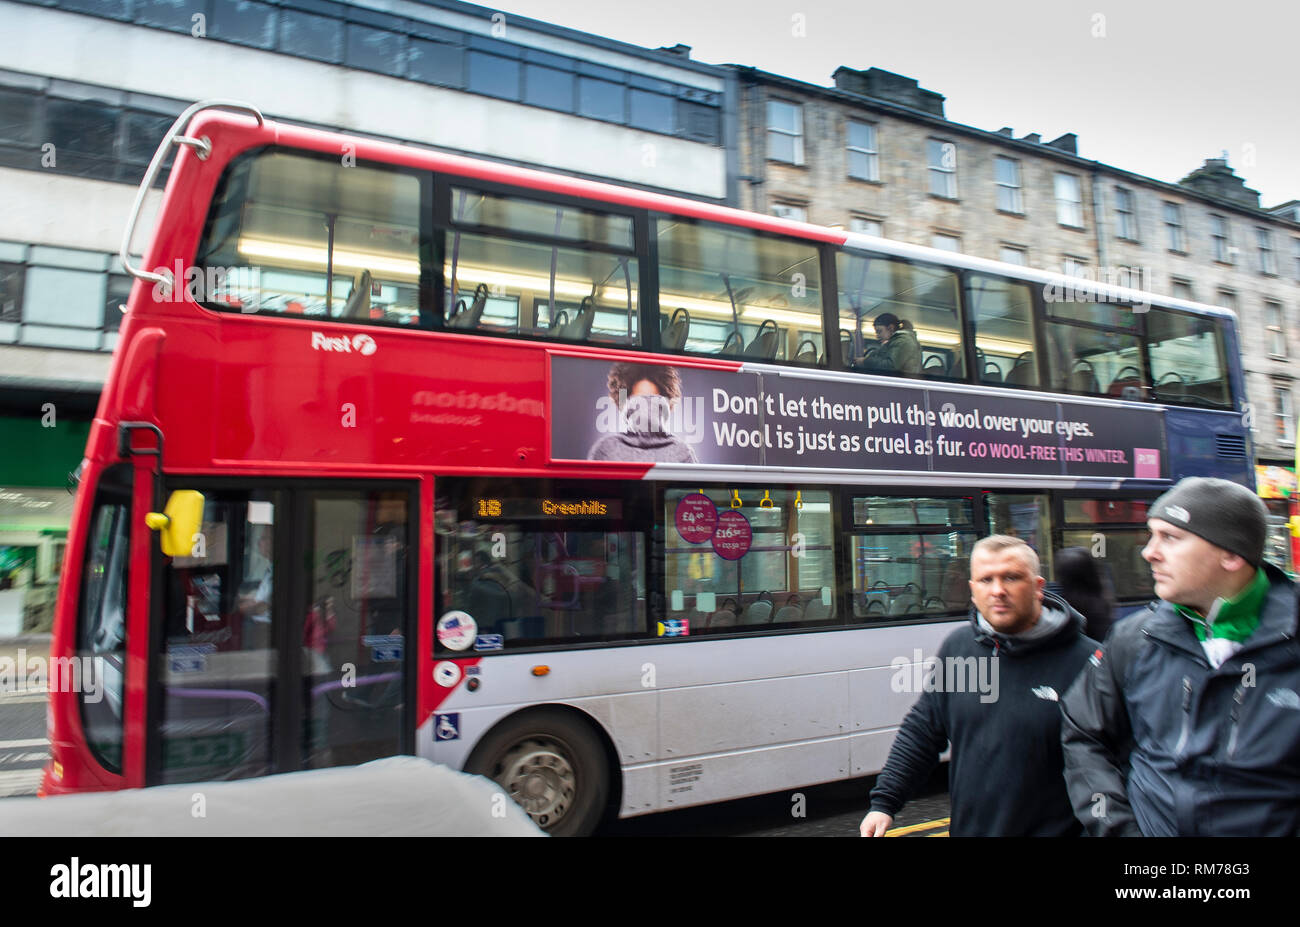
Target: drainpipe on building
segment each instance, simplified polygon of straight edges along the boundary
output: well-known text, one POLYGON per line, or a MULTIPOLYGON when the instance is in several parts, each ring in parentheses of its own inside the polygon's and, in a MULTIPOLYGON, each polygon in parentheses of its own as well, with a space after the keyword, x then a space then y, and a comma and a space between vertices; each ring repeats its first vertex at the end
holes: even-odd
POLYGON ((1098 172, 1094 166, 1091 173, 1092 196, 1094 213, 1094 223, 1096 231, 1097 258, 1098 262, 1098 282, 1102 282, 1102 274, 1108 265, 1103 218, 1103 206, 1101 185, 1098 180, 1098 172))

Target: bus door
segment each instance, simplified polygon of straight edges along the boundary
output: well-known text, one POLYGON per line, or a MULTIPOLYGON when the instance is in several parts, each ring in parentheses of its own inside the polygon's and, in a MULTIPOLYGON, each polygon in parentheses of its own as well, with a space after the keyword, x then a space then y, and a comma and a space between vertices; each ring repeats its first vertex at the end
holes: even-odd
POLYGON ((161 557, 156 575, 151 700, 150 784, 237 778, 358 763, 413 750, 413 650, 405 645, 414 633, 415 499, 414 484, 256 484, 198 480, 172 484, 167 489, 195 489, 205 496, 202 525, 189 556, 161 557))

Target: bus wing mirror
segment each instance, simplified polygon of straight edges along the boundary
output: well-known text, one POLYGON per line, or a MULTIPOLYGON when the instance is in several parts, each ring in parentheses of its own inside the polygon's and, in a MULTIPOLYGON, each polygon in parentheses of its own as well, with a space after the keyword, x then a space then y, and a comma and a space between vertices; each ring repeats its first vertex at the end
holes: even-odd
POLYGON ((169 556, 192 556, 193 541, 200 528, 205 500, 201 492, 190 490, 177 490, 171 494, 163 513, 151 512, 146 515, 146 523, 153 530, 160 531, 160 541, 163 554, 169 556))

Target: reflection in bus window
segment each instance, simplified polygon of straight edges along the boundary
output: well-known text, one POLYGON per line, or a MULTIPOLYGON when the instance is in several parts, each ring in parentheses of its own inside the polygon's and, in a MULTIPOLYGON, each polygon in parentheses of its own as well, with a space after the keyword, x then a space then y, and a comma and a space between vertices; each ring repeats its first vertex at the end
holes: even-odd
POLYGON ((1046 329, 1048 353, 1049 388, 1058 391, 1141 400, 1145 391, 1142 354, 1137 333, 1137 315, 1132 307, 1087 301, 1050 301, 1046 303, 1048 318, 1046 329))
POLYGON ((1051 516, 1048 496, 1039 494, 1027 495, 996 493, 986 493, 985 500, 988 522, 988 533, 1006 535, 1019 538, 1039 553, 1041 576, 1050 581, 1052 577, 1051 557, 1045 553, 1052 550, 1051 516))
POLYGON ((447 233, 445 277, 448 286, 446 327, 455 330, 523 334, 569 340, 626 344, 638 342, 638 261, 625 255, 604 253, 581 248, 514 240, 455 231, 447 233))
POLYGON ((444 279, 446 283, 444 324, 448 329, 528 335, 575 341, 638 344, 638 264, 635 258, 632 219, 627 216, 456 187, 451 189, 450 220, 453 228, 446 233, 444 279))
POLYGON ((876 256, 847 252, 837 253, 837 276, 840 334, 845 362, 857 370, 939 379, 958 379, 964 376, 964 368, 961 327, 958 315, 958 277, 953 271, 876 256), (888 340, 883 346, 878 339, 891 337, 876 326, 881 316, 894 316, 911 335, 893 334, 894 339, 914 339, 919 345, 919 359, 911 346, 902 355, 907 359, 901 362, 888 340))
POLYGON ((1027 386, 1037 386, 1039 381, 1034 350, 1034 329, 1031 290, 1029 285, 982 275, 971 275, 967 288, 967 299, 975 332, 977 379, 985 383, 1027 386))
POLYGON ((741 229, 675 217, 658 219, 655 223, 658 247, 661 325, 665 347, 698 353, 823 365, 826 351, 822 330, 820 269, 817 247, 813 244, 766 237, 741 229))
POLYGON ((835 621, 835 568, 830 494, 824 491, 783 488, 685 489, 668 489, 664 496, 665 549, 664 581, 668 620, 682 622, 680 630, 691 635, 714 631, 766 628, 775 625, 823 623, 835 621))
POLYGON ((972 500, 968 497, 943 498, 866 496, 853 498, 852 595, 854 618, 867 621, 914 618, 963 611, 969 604, 969 554, 978 536, 974 529, 972 500))
POLYGON ((344 167, 340 160, 271 152, 242 158, 229 169, 219 186, 195 263, 204 278, 186 284, 194 298, 213 309, 408 325, 418 325, 420 194, 421 180, 410 174, 361 166, 344 167))
POLYGON ((1117 600, 1149 599, 1154 596, 1151 569, 1141 555, 1149 537, 1146 521, 1150 500, 1115 498, 1064 498, 1062 502, 1064 529, 1062 533, 1062 547, 1081 547, 1096 558, 1103 574, 1111 581, 1117 600))
MULTIPOLYGON (((541 481, 461 480, 441 480, 435 519, 438 537, 439 618, 459 611, 472 617, 478 635, 488 635, 488 650, 549 643, 645 636, 647 626, 644 537, 632 506, 586 487, 541 481)), ((438 645, 442 651, 458 649, 439 637, 438 645)))
POLYGON ((1224 408, 1231 406, 1220 323, 1212 319, 1152 308, 1147 317, 1147 337, 1155 399, 1162 402, 1184 403, 1224 408))

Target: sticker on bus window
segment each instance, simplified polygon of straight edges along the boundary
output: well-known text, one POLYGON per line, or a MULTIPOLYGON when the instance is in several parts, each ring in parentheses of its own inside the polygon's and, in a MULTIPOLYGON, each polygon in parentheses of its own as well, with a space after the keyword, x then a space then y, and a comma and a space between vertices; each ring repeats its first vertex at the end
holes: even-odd
POLYGON ((500 634, 481 634, 476 636, 474 647, 474 651, 495 651, 502 650, 504 645, 504 637, 500 634))
POLYGON ((451 650, 459 651, 468 649, 473 643, 476 637, 477 627, 475 620, 466 612, 458 610, 452 610, 442 615, 437 624, 437 638, 439 643, 451 650))
POLYGON ((458 665, 453 661, 445 660, 435 664, 433 672, 435 682, 440 686, 447 688, 453 688, 461 679, 461 671, 458 665))
POLYGON ((752 529, 750 523, 742 512, 731 510, 719 514, 716 531, 713 536, 713 548, 719 557, 731 561, 738 560, 749 551, 752 541, 752 529))
POLYGON ((692 493, 679 500, 675 510, 675 526, 680 536, 688 543, 697 544, 709 541, 713 536, 718 523, 718 514, 717 507, 709 497, 701 493, 692 493))
POLYGON ((663 621, 657 623, 658 636, 662 637, 681 636, 689 636, 689 620, 685 619, 671 619, 663 621))

